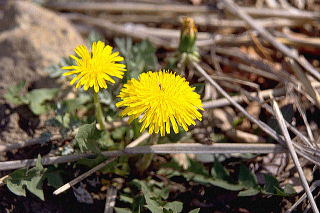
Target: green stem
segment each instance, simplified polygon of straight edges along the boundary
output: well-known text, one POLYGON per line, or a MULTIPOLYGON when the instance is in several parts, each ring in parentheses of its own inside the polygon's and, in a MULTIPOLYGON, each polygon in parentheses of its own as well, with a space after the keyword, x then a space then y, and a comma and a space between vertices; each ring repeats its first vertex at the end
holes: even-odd
MULTIPOLYGON (((138 161, 136 165, 138 170, 140 174, 144 172, 150 165, 152 161, 154 154, 144 154, 142 158, 138 161)), ((149 141, 150 145, 154 145, 158 143, 158 138, 159 138, 158 134, 152 134, 149 141)))
POLYGON ((98 95, 99 94, 93 91, 93 97, 94 101, 95 111, 96 118, 99 124, 100 128, 100 130, 104 130, 105 128, 105 120, 102 109, 98 95))

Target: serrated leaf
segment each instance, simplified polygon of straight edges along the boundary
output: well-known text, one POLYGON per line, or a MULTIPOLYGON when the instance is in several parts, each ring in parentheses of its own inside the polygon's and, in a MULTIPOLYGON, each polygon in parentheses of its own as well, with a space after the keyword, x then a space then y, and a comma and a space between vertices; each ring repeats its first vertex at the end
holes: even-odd
POLYGON ((239 178, 239 183, 242 185, 246 188, 250 189, 251 188, 257 188, 258 186, 257 179, 255 175, 245 166, 244 165, 240 165, 239 178))
POLYGON ((200 209, 201 208, 196 208, 198 209, 194 209, 190 211, 188 212, 190 213, 199 213, 200 209))
POLYGON ((142 181, 140 181, 136 182, 140 185, 141 189, 147 205, 144 206, 149 209, 152 213, 158 213, 163 211, 163 208, 153 199, 152 198, 152 194, 150 190, 148 188, 146 184, 142 181))
POLYGON ((70 66, 74 65, 74 60, 70 57, 64 57, 60 60, 59 64, 54 65, 50 66, 44 70, 47 72, 51 78, 55 78, 62 77, 63 73, 67 71, 64 70, 60 68, 64 66, 70 66))
POLYGON ((45 88, 43 89, 35 89, 31 91, 26 94, 26 99, 28 100, 30 108, 33 112, 34 113, 38 115, 47 112, 48 108, 45 104, 44 106, 45 101, 51 100, 55 97, 59 90, 57 88, 47 89, 49 88, 45 88))
POLYGON ((127 74, 126 72, 127 79, 136 78, 143 72, 156 69, 157 63, 157 58, 155 54, 156 49, 155 49, 149 41, 145 40, 139 43, 133 45, 131 38, 123 39, 116 38, 115 42, 120 51, 121 55, 123 55, 125 59, 125 61, 127 68, 127 74))
POLYGON ((239 197, 248 196, 252 196, 257 195, 260 191, 257 189, 252 188, 242 191, 241 190, 238 194, 239 197))
POLYGON ((183 207, 183 203, 178 201, 172 201, 174 202, 169 202, 164 205, 164 208, 168 210, 172 210, 173 213, 180 213, 182 211, 183 207))
POLYGON ((18 195, 25 196, 26 194, 25 187, 32 193, 34 194, 41 199, 44 200, 44 196, 42 188, 43 180, 43 175, 46 170, 41 164, 41 156, 39 155, 36 163, 36 167, 34 167, 28 170, 26 169, 20 169, 13 172, 12 172, 6 180, 7 188, 8 186, 9 190, 18 195))
POLYGON ((76 135, 74 140, 78 145, 82 153, 83 152, 89 150, 90 150, 97 153, 100 152, 100 149, 99 149, 97 140, 100 138, 101 132, 96 127, 95 121, 94 123, 89 124, 85 124, 79 127, 79 129, 77 135, 76 135))
POLYGON ((10 103, 16 105, 26 104, 27 101, 25 100, 24 96, 21 95, 21 91, 24 87, 25 86, 25 82, 23 81, 16 85, 10 86, 7 91, 4 95, 4 98, 10 103))

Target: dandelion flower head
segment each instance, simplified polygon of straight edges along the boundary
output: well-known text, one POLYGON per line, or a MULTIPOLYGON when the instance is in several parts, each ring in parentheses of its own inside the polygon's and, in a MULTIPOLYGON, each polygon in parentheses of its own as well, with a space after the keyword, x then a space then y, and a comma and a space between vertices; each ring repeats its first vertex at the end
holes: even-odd
POLYGON ((91 53, 84 45, 80 45, 74 50, 77 55, 78 56, 70 55, 71 58, 75 60, 76 65, 62 67, 62 69, 71 70, 63 74, 64 76, 71 75, 75 74, 76 76, 71 80, 70 84, 72 85, 77 81, 76 88, 83 86, 84 90, 88 90, 88 88, 93 87, 95 92, 99 92, 99 88, 107 88, 107 82, 116 83, 111 77, 123 78, 123 71, 127 71, 124 64, 116 63, 123 61, 123 57, 119 56, 119 52, 112 53, 112 47, 103 42, 99 41, 92 44, 91 53))
POLYGON ((166 133, 170 134, 171 125, 175 133, 179 132, 178 126, 180 126, 186 131, 188 130, 188 126, 195 125, 195 119, 201 120, 202 116, 198 109, 203 110, 200 95, 194 92, 195 87, 190 87, 188 82, 182 77, 170 72, 160 70, 159 72, 151 72, 143 73, 139 76, 138 80, 134 79, 129 80, 122 88, 118 97, 122 99, 121 101, 117 103, 117 107, 126 107, 121 113, 122 116, 129 116, 129 122, 135 119, 139 118, 139 122, 142 123, 140 131, 141 132, 148 128, 150 134, 155 133, 160 133, 163 137, 166 133))

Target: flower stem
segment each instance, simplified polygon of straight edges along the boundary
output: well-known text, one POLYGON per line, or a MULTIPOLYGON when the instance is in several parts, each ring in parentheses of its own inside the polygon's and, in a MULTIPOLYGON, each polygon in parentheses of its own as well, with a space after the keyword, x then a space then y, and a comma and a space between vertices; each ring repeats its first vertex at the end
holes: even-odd
MULTIPOLYGON (((140 174, 144 172, 150 165, 152 161, 154 154, 144 154, 142 158, 138 161, 136 165, 138 170, 140 174)), ((158 134, 152 134, 149 141, 150 145, 154 145, 158 143, 158 138, 159 138, 158 134)))
POLYGON ((95 110, 96 119, 97 119, 100 129, 100 130, 104 130, 105 128, 105 120, 102 109, 98 95, 99 94, 93 91, 93 95, 95 110))

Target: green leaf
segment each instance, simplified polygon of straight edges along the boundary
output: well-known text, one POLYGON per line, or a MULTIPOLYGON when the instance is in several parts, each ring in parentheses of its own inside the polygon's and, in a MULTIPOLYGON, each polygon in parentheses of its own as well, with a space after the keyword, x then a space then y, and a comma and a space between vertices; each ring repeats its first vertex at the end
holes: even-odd
POLYGON ((92 47, 90 46, 92 46, 93 42, 102 41, 103 41, 103 36, 98 32, 93 30, 93 31, 90 32, 87 39, 88 46, 92 47))
POLYGON ((285 185, 285 186, 283 189, 281 188, 279 183, 276 178, 270 175, 264 174, 265 182, 265 184, 262 192, 268 194, 270 194, 280 196, 289 196, 295 193, 295 191, 291 185, 289 184, 285 185))
POLYGON ((10 86, 7 91, 4 95, 4 98, 10 103, 16 105, 26 104, 27 102, 27 100, 25 100, 24 96, 22 96, 21 92, 25 85, 25 84, 24 80, 16 85, 10 86))
POLYGON ((119 196, 120 201, 121 201, 132 204, 133 202, 133 198, 126 195, 123 195, 123 194, 119 196))
POLYGON ((284 193, 287 195, 291 195, 296 194, 296 192, 292 185, 290 184, 286 184, 284 187, 284 193))
POLYGON ((7 178, 6 183, 7 186, 10 191, 15 194, 19 196, 26 196, 26 191, 24 186, 22 182, 20 181, 16 181, 18 182, 11 180, 13 179, 7 178))
POLYGON ((149 209, 152 213, 157 213, 162 212, 163 208, 160 206, 159 205, 156 201, 151 198, 150 192, 146 187, 145 185, 141 185, 141 188, 146 201, 147 205, 144 206, 149 209))
POLYGON ((59 64, 52 65, 45 69, 45 72, 47 72, 51 78, 55 78, 62 77, 62 74, 66 72, 65 70, 61 69, 61 67, 65 66, 69 66, 74 65, 74 60, 70 57, 63 57, 59 63, 59 64))
POLYGON ((101 172, 106 173, 111 173, 121 176, 125 176, 129 174, 129 172, 128 157, 126 156, 120 156, 117 161, 114 161, 110 163, 103 168, 102 167, 101 172))
POLYGON ((132 211, 130 209, 126 208, 124 208, 114 207, 115 212, 118 213, 132 213, 132 211))
POLYGON ((190 213, 199 213, 200 209, 201 208, 196 208, 198 209, 194 209, 190 211, 188 212, 190 213))
POLYGON ((33 177, 30 181, 26 181, 25 184, 27 189, 32 193, 38 197, 42 200, 44 200, 44 195, 42 187, 43 183, 43 181, 42 174, 41 176, 37 176, 33 177))
POLYGON ((127 74, 126 72, 127 79, 136 78, 143 72, 156 69, 156 67, 158 63, 157 58, 155 54, 156 50, 149 41, 145 40, 139 43, 133 45, 131 38, 123 39, 116 38, 115 42, 120 51, 121 55, 123 55, 125 59, 125 61, 127 68, 127 74))
POLYGON ((128 128, 124 127, 121 127, 117 128, 113 131, 111 133, 112 138, 116 139, 117 140, 121 140, 126 132, 126 129, 128 128))
POLYGON ((257 188, 258 186, 257 179, 255 175, 245 166, 244 165, 240 165, 239 178, 239 183, 244 186, 244 187, 248 189, 253 188, 257 188))
POLYGON ((226 181, 230 179, 229 173, 228 172, 219 161, 215 160, 215 161, 212 168, 211 172, 212 176, 216 179, 226 180, 226 181))
POLYGON ((172 210, 173 213, 179 213, 181 212, 183 208, 183 204, 182 202, 174 201, 173 202, 169 202, 164 205, 164 208, 168 210, 172 210))
POLYGON ((270 175, 264 174, 265 183, 264 188, 264 190, 268 193, 272 194, 276 194, 277 189, 281 189, 279 183, 276 178, 270 175))
POLYGON ((223 188, 227 190, 234 191, 238 191, 244 188, 243 187, 243 186, 239 184, 234 184, 226 182, 228 181, 220 180, 214 180, 212 179, 208 182, 210 182, 210 184, 223 188))
POLYGON ((43 177, 44 173, 46 170, 41 164, 41 158, 39 154, 36 164, 36 166, 29 170, 25 169, 20 169, 15 171, 10 174, 6 181, 7 186, 10 191, 17 195, 24 196, 26 196, 26 193, 25 188, 27 188, 30 192, 34 194, 41 199, 44 200, 44 196, 42 188, 43 181, 43 177))
POLYGON ((46 113, 48 110, 48 106, 45 105, 45 101, 51 100, 55 97, 58 92, 58 89, 56 88, 51 89, 45 88, 43 89, 35 89, 26 94, 26 99, 28 100, 30 108, 33 112, 34 113, 38 115, 44 113, 46 113))
POLYGON ((96 130, 96 126, 95 122, 90 124, 85 124, 79 127, 79 129, 77 135, 76 135, 74 140, 78 145, 82 153, 83 152, 89 150, 93 151, 94 152, 99 153, 100 151, 97 140, 100 138, 101 133, 102 132, 97 129, 96 130))
POLYGON ((109 131, 103 131, 101 134, 99 139, 98 140, 99 145, 101 148, 102 149, 107 149, 109 147, 113 146, 115 144, 111 137, 111 135, 109 131))
POLYGON ((252 196, 257 195, 260 191, 260 190, 253 188, 248 189, 243 191, 240 191, 238 194, 238 196, 242 197, 243 196, 252 196))
POLYGON ((83 165, 88 167, 91 168, 101 163, 107 159, 107 158, 102 155, 99 155, 93 158, 83 158, 77 161, 77 165, 83 165))
POLYGON ((207 170, 203 165, 203 164, 197 161, 190 159, 189 160, 190 164, 188 165, 190 165, 187 171, 197 174, 204 175, 204 176, 208 176, 209 174, 207 170))
POLYGON ((60 174, 60 171, 54 171, 50 172, 47 172, 45 175, 46 180, 47 178, 48 185, 53 187, 57 189, 58 188, 62 186, 63 184, 63 180, 60 174))

